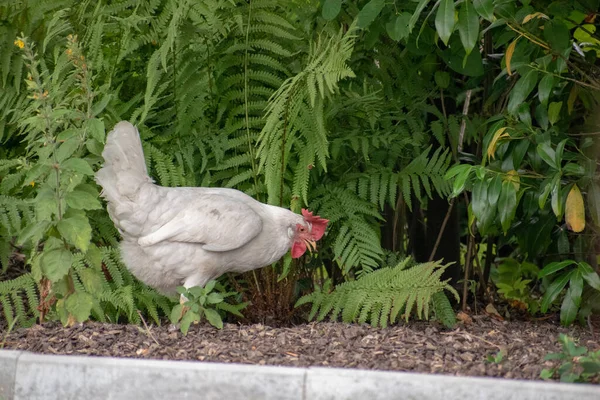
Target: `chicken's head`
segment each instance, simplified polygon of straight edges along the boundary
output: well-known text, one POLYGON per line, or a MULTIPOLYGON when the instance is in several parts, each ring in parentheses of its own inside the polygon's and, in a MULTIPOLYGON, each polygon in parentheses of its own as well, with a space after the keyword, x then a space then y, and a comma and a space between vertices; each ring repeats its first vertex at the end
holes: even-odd
POLYGON ((314 216, 313 213, 305 209, 302 209, 303 223, 296 224, 293 234, 294 239, 291 250, 292 258, 299 258, 306 252, 307 248, 311 251, 316 250, 316 241, 320 240, 322 236, 323 236, 329 221, 318 216, 314 216))

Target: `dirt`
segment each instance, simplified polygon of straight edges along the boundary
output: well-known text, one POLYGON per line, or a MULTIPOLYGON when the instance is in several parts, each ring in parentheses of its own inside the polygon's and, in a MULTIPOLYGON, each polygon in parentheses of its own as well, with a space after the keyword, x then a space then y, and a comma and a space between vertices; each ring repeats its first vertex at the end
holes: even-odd
POLYGON ((199 361, 267 365, 304 366, 321 366, 419 372, 469 376, 484 376, 523 379, 540 379, 540 370, 556 364, 544 360, 545 354, 559 350, 558 335, 564 333, 576 338, 580 345, 587 346, 589 350, 600 350, 600 336, 583 327, 563 328, 552 322, 498 321, 485 315, 473 317, 472 323, 459 325, 451 331, 433 323, 418 322, 381 329, 363 325, 352 325, 340 323, 314 323, 282 328, 275 328, 259 324, 247 325, 226 324, 221 331, 204 324, 192 326, 186 337, 167 324, 160 326, 113 325, 91 322, 66 328, 57 323, 48 323, 30 328, 15 330, 6 336, 5 348, 31 351, 37 353, 199 361), (501 350, 506 355, 497 363, 487 358, 497 356, 501 350))

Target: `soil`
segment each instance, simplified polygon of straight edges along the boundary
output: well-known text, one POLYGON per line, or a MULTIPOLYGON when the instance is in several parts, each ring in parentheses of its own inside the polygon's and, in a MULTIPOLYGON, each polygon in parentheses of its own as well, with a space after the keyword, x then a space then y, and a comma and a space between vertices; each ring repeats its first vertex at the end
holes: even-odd
POLYGON ((480 315, 450 331, 435 323, 418 322, 381 329, 363 325, 352 325, 340 323, 316 323, 277 328, 259 324, 249 325, 226 324, 221 331, 204 324, 193 325, 186 336, 168 324, 157 326, 114 325, 91 322, 66 328, 58 323, 48 323, 27 329, 18 329, 6 335, 5 348, 50 354, 128 357, 135 358, 181 360, 268 365, 301 366, 320 366, 434 373, 468 376, 483 376, 519 379, 540 379, 540 370, 556 365, 555 361, 544 361, 545 354, 561 350, 557 340, 559 333, 565 333, 577 339, 579 344, 595 351, 600 349, 600 335, 591 331, 589 327, 562 328, 555 323, 546 321, 499 321, 486 315, 480 315), (506 354, 500 362, 489 361, 488 356, 495 356, 501 351, 506 354))

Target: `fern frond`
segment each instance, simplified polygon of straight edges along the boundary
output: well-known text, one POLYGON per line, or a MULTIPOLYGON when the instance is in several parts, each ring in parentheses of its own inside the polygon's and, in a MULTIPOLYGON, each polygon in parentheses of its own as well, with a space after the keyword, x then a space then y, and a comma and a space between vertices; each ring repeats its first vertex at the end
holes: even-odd
POLYGON ((458 292, 445 281, 440 280, 441 275, 448 265, 443 265, 439 262, 432 262, 416 265, 408 269, 404 269, 406 260, 395 267, 381 269, 364 275, 356 281, 351 281, 340 284, 330 293, 324 293, 318 289, 314 293, 304 296, 296 303, 296 307, 308 303, 312 303, 310 319, 315 318, 320 321, 330 314, 332 319, 337 319, 341 312, 342 321, 363 323, 368 322, 375 326, 385 327, 390 323, 395 323, 402 311, 406 322, 414 313, 419 318, 429 319, 429 305, 432 301, 439 306, 443 300, 439 295, 447 291, 454 295, 458 301, 458 292))

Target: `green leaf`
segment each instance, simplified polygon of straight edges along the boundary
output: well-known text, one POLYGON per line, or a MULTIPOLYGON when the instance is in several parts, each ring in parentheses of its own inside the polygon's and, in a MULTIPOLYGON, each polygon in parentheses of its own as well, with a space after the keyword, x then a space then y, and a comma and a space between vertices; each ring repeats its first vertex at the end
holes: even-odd
POLYGON ((600 279, 599 275, 595 272, 591 266, 585 262, 578 263, 578 268, 584 280, 593 288, 598 291, 600 291, 600 279))
POLYGON ((572 260, 565 260, 567 261, 558 262, 554 262, 547 265, 538 273, 538 278, 541 278, 552 274, 563 269, 568 266, 575 264, 576 262, 572 260))
POLYGON ((583 284, 584 282, 583 277, 579 269, 577 269, 570 279, 569 288, 571 292, 571 296, 573 300, 578 308, 581 304, 581 299, 583 291, 583 284))
POLYGON ((540 127, 541 127, 545 130, 548 129, 548 124, 549 124, 547 112, 547 107, 540 103, 536 105, 535 112, 535 117, 540 127))
POLYGON ((76 215, 68 218, 64 218, 56 225, 59 232, 67 241, 69 243, 75 246, 80 250, 85 253, 90 243, 92 230, 88 220, 85 216, 76 215))
POLYGON ((379 15, 385 4, 385 0, 370 0, 361 10, 357 16, 357 26, 362 29, 368 28, 378 15, 379 15))
POLYGON ((488 186, 486 181, 482 180, 477 180, 473 186, 472 197, 472 210, 476 218, 480 219, 487 207, 489 207, 488 202, 488 186))
POLYGON ((560 118, 560 113, 562 106, 562 102, 553 102, 549 105, 548 114, 548 118, 551 125, 554 125, 560 118))
POLYGON ((549 98, 552 90, 554 86, 554 76, 550 74, 546 74, 540 81, 538 87, 538 97, 541 104, 547 104, 549 98))
POLYGON ((560 180, 558 180, 552 188, 551 197, 551 206, 554 213, 558 219, 561 219, 563 214, 563 205, 561 195, 561 191, 560 180))
POLYGON ((512 152, 512 157, 513 165, 514 169, 518 170, 519 169, 528 150, 531 142, 527 139, 518 141, 515 145, 512 152))
POLYGON ((441 0, 440 5, 436 14, 435 23, 436 29, 440 37, 445 45, 447 45, 451 35, 453 32, 455 24, 455 15, 454 0, 441 0))
POLYGON ((79 190, 75 190, 66 194, 66 201, 68 206, 76 209, 83 210, 93 210, 102 208, 100 201, 88 192, 79 190))
POLYGON ((70 157, 77 149, 80 143, 79 138, 75 137, 71 138, 60 144, 56 152, 56 156, 59 163, 70 157))
POLYGON ((548 182, 544 187, 544 189, 540 194, 538 200, 540 209, 543 209, 546 203, 548 195, 549 195, 553 187, 553 183, 548 182))
POLYGON ((205 288, 206 292, 207 293, 211 292, 215 287, 217 282, 216 280, 211 280, 207 282, 204 288, 205 288))
POLYGON ((88 293, 95 295, 100 295, 104 289, 103 278, 100 271, 90 268, 85 268, 78 271, 79 276, 84 287, 88 293))
POLYGON ((68 272, 71 267, 73 257, 71 251, 61 248, 42 253, 42 255, 40 263, 43 274, 52 282, 56 282, 63 278, 68 272))
POLYGON ((502 181, 499 175, 496 175, 491 181, 488 188, 488 202, 492 205, 497 204, 498 201, 502 190, 502 181))
POLYGON ((83 322, 89 319, 90 314, 93 306, 93 299, 91 295, 87 293, 83 292, 75 292, 68 297, 65 302, 65 306, 67 311, 74 316, 78 322, 83 322))
POLYGON ((410 21, 409 22, 409 33, 413 31, 412 30, 419 19, 420 16, 422 12, 429 2, 431 0, 420 0, 417 6, 415 11, 411 17, 410 21))
POLYGON ((562 303, 561 307, 560 318, 562 326, 567 326, 572 324, 576 317, 581 303, 581 297, 583 286, 583 279, 577 270, 575 272, 570 280, 570 284, 562 303))
POLYGON ((548 380, 553 378, 552 377, 554 376, 554 371, 549 369, 543 369, 540 374, 540 378, 544 380, 548 380))
POLYGON ((94 269, 101 270, 102 268, 102 253, 98 247, 94 244, 90 243, 88 250, 85 255, 86 259, 91 267, 96 268, 94 269))
POLYGON ((453 184, 453 188, 452 197, 458 196, 464 189, 467 181, 473 169, 471 165, 463 165, 467 168, 463 168, 460 172, 456 177, 453 184))
POLYGON ((204 295, 206 291, 203 287, 199 286, 196 286, 188 288, 187 293, 192 297, 195 299, 197 299, 204 295))
POLYGON ((41 240, 48 229, 50 225, 50 221, 46 220, 42 220, 37 222, 29 224, 21 231, 17 243, 18 245, 22 245, 31 240, 34 244, 41 240))
MULTIPOLYGON (((564 383, 573 383, 577 381, 579 379, 580 375, 577 373, 571 372, 570 371, 563 373, 560 377, 560 381, 564 383)), ((572 368, 572 363, 568 363, 564 365, 567 365, 569 370, 572 368)))
POLYGON ((563 53, 564 51, 569 49, 571 45, 570 40, 570 33, 568 28, 563 22, 556 19, 552 19, 554 20, 547 21, 545 25, 543 30, 545 39, 553 50, 559 53, 563 53))
POLYGON ((409 36, 409 25, 411 16, 408 12, 403 12, 394 19, 387 24, 386 27, 388 34, 392 40, 399 41, 409 36))
POLYGON ((101 156, 103 148, 103 145, 95 139, 91 138, 86 141, 86 147, 90 153, 94 155, 101 156))
POLYGON ((97 118, 93 118, 86 121, 87 128, 89 132, 91 137, 95 139, 100 143, 104 143, 105 137, 105 129, 104 122, 97 118))
POLYGON ((554 149, 547 143, 542 143, 537 146, 537 152, 540 157, 550 166, 557 170, 560 168, 556 163, 556 153, 554 149))
POLYGON ((493 12, 494 8, 494 0, 473 0, 473 4, 475 9, 480 16, 485 19, 491 22, 495 21, 494 20, 494 16, 493 12))
POLYGON ((36 182, 40 177, 46 174, 51 171, 51 167, 47 164, 42 164, 38 163, 31 168, 23 180, 23 186, 31 185, 31 184, 36 182))
POLYGON ((503 231, 506 234, 514 218, 517 206, 517 202, 516 189, 512 182, 504 182, 502 185, 502 189, 500 194, 498 206, 498 210, 503 231))
POLYGON ((40 220, 51 220, 53 215, 58 213, 57 205, 57 201, 55 196, 55 192, 46 185, 38 190, 38 193, 35 199, 34 203, 36 211, 37 217, 40 220))
POLYGON ((581 177, 586 174, 585 173, 585 169, 582 165, 573 163, 567 163, 562 169, 565 175, 569 175, 574 176, 581 177))
POLYGON ((439 70, 435 72, 434 77, 436 83, 441 89, 445 89, 449 87, 450 81, 450 75, 448 72, 444 71, 439 71, 439 70))
POLYGON ((67 141, 67 140, 75 137, 80 133, 79 129, 71 128, 70 128, 63 131, 56 136, 56 140, 59 142, 67 141))
POLYGON ((188 310, 182 318, 180 324, 180 329, 183 334, 186 336, 190 326, 193 322, 200 321, 200 316, 198 313, 188 310))
POLYGON ((94 172, 90 166, 85 160, 78 158, 71 158, 61 163, 61 167, 66 170, 68 170, 84 174, 84 175, 93 176, 94 172))
POLYGON ((524 102, 532 91, 536 86, 538 75, 538 71, 531 69, 518 80, 510 94, 508 106, 508 111, 512 114, 516 114, 520 105, 524 102))
POLYGON ((178 324, 182 316, 183 307, 185 307, 181 304, 176 304, 172 309, 170 315, 170 320, 172 324, 178 324))
POLYGON ((219 329, 223 329, 223 323, 220 315, 216 310, 212 309, 205 309, 205 315, 209 323, 213 326, 219 329))
POLYGON ((325 0, 323 4, 322 13, 323 18, 329 21, 332 20, 337 17, 337 16, 341 10, 341 6, 342 2, 341 0, 325 0))
POLYGON ((211 292, 207 297, 206 303, 209 304, 215 304, 223 302, 224 298, 223 297, 220 293, 215 292, 211 292))
POLYGON ((93 116, 96 116, 102 112, 108 104, 112 98, 114 96, 111 94, 104 94, 101 100, 95 103, 92 107, 92 108, 91 112, 93 116))
POLYGON ((458 21, 458 28, 461 41, 467 55, 471 53, 476 44, 479 37, 479 18, 470 0, 466 0, 462 5, 459 12, 458 21))
POLYGON ((540 309, 542 313, 546 313, 549 307, 555 300, 567 284, 575 270, 568 272, 564 273, 555 279, 548 287, 543 297, 541 302, 540 309))
POLYGON ((600 360, 596 359, 597 360, 584 360, 580 359, 579 365, 583 368, 583 372, 587 374, 599 374, 600 372, 600 360))

